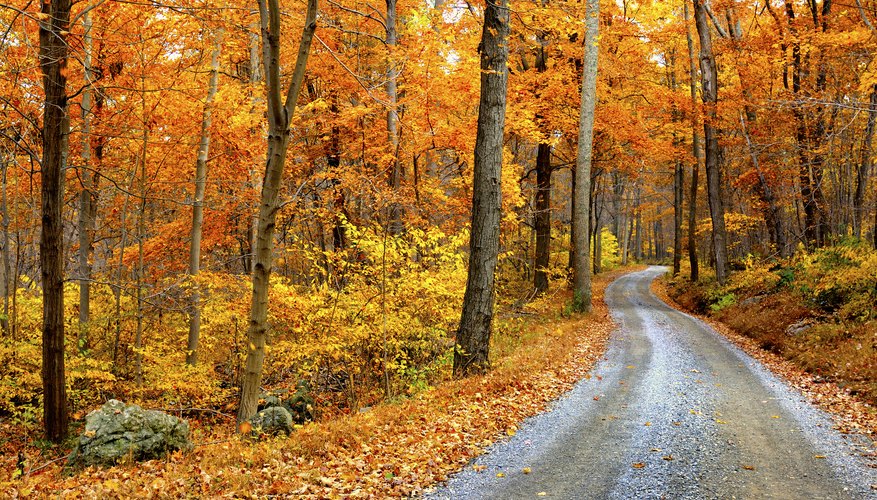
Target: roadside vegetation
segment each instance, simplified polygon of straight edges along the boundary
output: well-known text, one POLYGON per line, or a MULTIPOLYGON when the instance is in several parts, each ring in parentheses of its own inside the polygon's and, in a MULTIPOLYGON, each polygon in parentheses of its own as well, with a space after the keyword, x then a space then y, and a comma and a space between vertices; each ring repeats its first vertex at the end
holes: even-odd
MULTIPOLYGON (((367 407, 363 398, 356 411, 326 410, 315 422, 299 427, 292 436, 255 442, 234 433, 233 416, 219 410, 199 412, 183 407, 179 413, 189 416, 196 447, 190 453, 173 453, 163 460, 124 464, 108 469, 89 468, 73 476, 64 475, 62 451, 41 440, 38 425, 23 426, 6 419, 0 429, 0 446, 3 450, 0 477, 0 495, 78 495, 103 498, 128 497, 146 492, 169 496, 204 495, 302 495, 359 497, 414 494, 462 467, 491 443, 514 434, 520 421, 545 409, 547 403, 571 388, 601 357, 613 325, 602 297, 607 284, 625 271, 619 270, 594 276, 594 309, 589 315, 569 314, 572 296, 563 279, 553 281, 549 292, 527 305, 501 304, 491 348, 493 369, 489 373, 453 381, 449 363, 436 360, 419 383, 401 384, 402 378, 392 378, 398 391, 392 399, 367 407)), ((321 400, 343 399, 343 395, 324 392, 321 400)))
POLYGON ((721 321, 737 332, 753 339, 762 348, 780 355, 812 375, 815 383, 833 383, 846 392, 863 400, 872 407, 877 406, 877 252, 869 244, 850 239, 810 252, 801 252, 787 259, 761 259, 750 257, 739 263, 739 270, 731 274, 725 285, 718 285, 713 276, 706 276, 697 283, 690 282, 684 272, 669 281, 669 292, 672 299, 685 308, 721 321))

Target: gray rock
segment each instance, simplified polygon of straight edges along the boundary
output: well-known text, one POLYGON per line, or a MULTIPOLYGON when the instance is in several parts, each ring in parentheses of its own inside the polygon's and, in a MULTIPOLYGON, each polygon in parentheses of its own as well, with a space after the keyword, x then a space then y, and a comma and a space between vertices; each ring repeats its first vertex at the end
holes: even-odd
POLYGON ((273 406, 264 409, 256 413, 250 420, 254 432, 260 434, 277 435, 281 433, 288 435, 293 431, 293 420, 288 410, 280 406, 273 406))
POLYGON ((792 324, 791 324, 786 328, 785 333, 790 336, 797 336, 803 334, 814 326, 814 320, 807 318, 792 324))
POLYGON ((189 427, 186 421, 157 410, 145 410, 136 405, 127 405, 117 400, 110 400, 99 409, 92 412, 86 417, 86 426, 70 459, 70 464, 76 466, 88 466, 93 465, 110 466, 127 457, 139 461, 161 458, 170 451, 191 449, 192 445, 189 439, 189 427))

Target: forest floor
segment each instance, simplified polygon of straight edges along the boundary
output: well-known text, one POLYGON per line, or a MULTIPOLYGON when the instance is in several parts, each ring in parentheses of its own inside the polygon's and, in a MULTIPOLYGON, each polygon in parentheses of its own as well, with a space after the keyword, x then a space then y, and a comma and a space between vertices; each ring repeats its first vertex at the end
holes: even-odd
MULTIPOLYGON (((459 470, 491 444, 514 435, 521 421, 539 413, 586 375, 603 354, 614 325, 602 296, 607 285, 629 269, 602 274, 594 279, 594 309, 586 316, 564 314, 571 297, 565 286, 537 302, 540 306, 499 312, 520 322, 518 333, 493 339, 493 369, 487 375, 447 382, 403 400, 378 405, 365 412, 306 425, 288 437, 255 442, 233 435, 233 420, 190 420, 195 448, 189 453, 176 452, 164 459, 103 469, 90 468, 69 476, 63 468, 66 450, 45 446, 32 438, 5 455, 0 463, 0 495, 12 498, 27 497, 91 498, 220 496, 264 497, 269 495, 356 498, 416 495, 459 470)), ((1 422, 0 433, 8 444, 24 430, 11 422, 1 422)))
MULTIPOLYGON (((524 419, 544 412, 582 380, 602 381, 604 376, 591 371, 604 357, 610 336, 616 327, 604 298, 607 285, 631 269, 602 274, 594 279, 594 312, 588 316, 568 315, 564 311, 571 298, 565 287, 527 308, 499 312, 520 322, 515 334, 493 339, 493 370, 487 375, 443 383, 414 396, 373 407, 365 412, 305 425, 290 437, 256 442, 233 435, 233 422, 220 419, 190 420, 196 445, 190 453, 174 453, 165 459, 104 469, 90 468, 73 475, 65 474, 63 467, 66 450, 39 445, 39 441, 29 440, 12 453, 4 453, 0 467, 0 495, 11 497, 46 497, 75 498, 229 496, 258 497, 273 495, 323 498, 342 497, 377 497, 418 495, 473 463, 472 472, 488 472, 476 458, 495 443, 514 440, 524 419)), ((738 336, 717 324, 721 331, 834 415, 841 432, 857 430, 875 436, 874 409, 829 382, 807 386, 811 375, 738 336)), ((1 422, 0 435, 6 439, 24 430, 10 422, 1 422)), ((653 287, 667 301, 665 283, 653 287)), ((503 473, 489 472, 492 478, 503 473)))
POLYGON ((658 266, 618 278, 606 291, 606 301, 618 326, 604 358, 593 368, 593 377, 586 377, 546 413, 526 421, 514 437, 494 446, 468 469, 431 494, 430 498, 466 498, 499 499, 543 496, 557 498, 790 498, 870 498, 877 490, 877 466, 870 437, 860 433, 844 434, 832 428, 832 419, 805 400, 801 394, 704 323, 665 304, 650 291, 650 282, 667 270, 658 266))

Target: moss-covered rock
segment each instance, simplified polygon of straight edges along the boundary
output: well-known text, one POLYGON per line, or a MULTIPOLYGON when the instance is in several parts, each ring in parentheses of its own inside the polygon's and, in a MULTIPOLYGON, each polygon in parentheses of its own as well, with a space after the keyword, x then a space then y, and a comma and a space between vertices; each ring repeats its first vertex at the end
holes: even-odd
POLYGON ((86 425, 84 433, 78 438, 78 442, 69 462, 73 466, 88 466, 92 465, 111 466, 128 457, 136 461, 143 461, 162 457, 170 451, 191 449, 189 438, 189 427, 187 422, 164 412, 153 410, 145 410, 136 405, 127 405, 117 400, 110 400, 99 409, 92 412, 86 417, 86 425))

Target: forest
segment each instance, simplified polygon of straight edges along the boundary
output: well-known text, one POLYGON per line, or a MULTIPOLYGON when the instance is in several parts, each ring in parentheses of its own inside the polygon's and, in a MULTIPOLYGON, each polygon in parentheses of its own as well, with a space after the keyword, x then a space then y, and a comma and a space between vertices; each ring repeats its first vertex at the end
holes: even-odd
POLYGON ((417 397, 453 379, 489 371, 521 341, 534 307, 561 321, 592 321, 604 274, 635 262, 670 265, 675 299, 695 309, 715 312, 779 290, 847 333, 821 336, 851 346, 846 369, 815 360, 813 338, 787 353, 784 339, 762 335, 761 344, 846 381, 873 404, 877 337, 877 198, 873 144, 877 124, 876 3, 869 0, 513 1, 308 0, 237 3, 233 0, 14 0, 0 7, 0 413, 7 448, 42 439, 62 444, 90 412, 111 398, 169 411, 242 433, 269 390, 308 384, 315 420, 324 422, 417 397))

